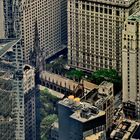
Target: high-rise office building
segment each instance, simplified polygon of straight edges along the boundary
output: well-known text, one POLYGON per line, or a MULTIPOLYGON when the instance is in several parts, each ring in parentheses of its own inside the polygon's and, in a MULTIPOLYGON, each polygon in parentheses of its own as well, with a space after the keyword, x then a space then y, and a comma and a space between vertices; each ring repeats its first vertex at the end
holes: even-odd
POLYGON ((1 39, 6 38, 10 38, 19 37, 20 33, 19 18, 19 6, 20 8, 19 2, 20 4, 19 0, 1 0, 0 3, 0 20, 1 18, 0 23, 0 37, 1 39))
POLYGON ((104 111, 102 111, 88 103, 84 102, 79 102, 79 98, 75 98, 74 100, 73 96, 69 96, 69 98, 65 98, 65 99, 59 102, 58 106, 58 110, 59 128, 59 140, 80 140, 84 139, 89 136, 93 134, 97 133, 101 131, 105 131, 106 120, 106 116, 104 111))
POLYGON ((128 19, 124 24, 122 49, 122 66, 123 92, 123 103, 124 113, 126 117, 135 118, 140 119, 140 35, 140 12, 136 12, 136 13, 128 17, 128 19))
POLYGON ((23 68, 23 78, 24 84, 23 82, 24 92, 24 97, 25 113, 25 139, 28 140, 39 140, 40 138, 40 131, 39 127, 40 123, 39 116, 39 106, 38 108, 39 91, 37 87, 35 87, 35 72, 34 68, 29 65, 25 64, 23 68))
POLYGON ((75 67, 86 70, 91 71, 103 68, 107 68, 107 69, 111 68, 115 69, 120 72, 121 72, 121 56, 122 34, 122 30, 124 22, 124 21, 128 15, 132 14, 139 6, 139 1, 137 0, 129 0, 131 1, 121 0, 123 1, 117 0, 114 1, 112 0, 68 0, 68 62, 71 67, 75 67))
POLYGON ((28 0, 22 0, 21 17, 22 38, 23 48, 25 61, 28 62, 29 58, 30 51, 34 48, 35 31, 36 23, 37 23, 38 32, 39 36, 40 47, 43 52, 45 52, 45 57, 47 58, 53 55, 57 52, 63 49, 63 47, 61 44, 61 5, 60 0, 36 0, 32 0, 26 1, 28 0))
POLYGON ((24 128, 24 102, 23 83, 23 75, 22 71, 23 63, 23 55, 21 43, 21 39, 17 39, 11 40, 2 39, 1 41, 0 39, 0 74, 1 72, 0 79, 0 107, 0 138, 1 140, 10 139, 19 140, 23 140, 25 139, 24 128))
POLYGON ((23 54, 21 42, 21 39, 1 39, 0 42, 0 107, 0 139, 3 140, 7 139, 14 140, 39 140, 40 138, 40 131, 39 127, 40 123, 39 116, 39 108, 38 104, 39 92, 38 88, 35 85, 35 75, 33 67, 29 65, 24 65, 23 60, 23 54))

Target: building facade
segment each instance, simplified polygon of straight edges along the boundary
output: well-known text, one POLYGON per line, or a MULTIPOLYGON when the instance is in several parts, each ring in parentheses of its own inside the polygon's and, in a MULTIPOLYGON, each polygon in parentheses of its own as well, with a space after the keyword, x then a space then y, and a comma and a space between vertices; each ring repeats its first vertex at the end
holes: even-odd
POLYGON ((114 97, 113 84, 106 81, 103 81, 97 88, 92 90, 83 96, 81 100, 89 103, 95 106, 101 110, 105 111, 106 115, 106 129, 107 131, 111 128, 113 124, 114 108, 114 97))
POLYGON ((5 37, 5 32, 4 19, 4 10, 3 6, 4 8, 3 4, 4 5, 3 1, 0 1, 0 20, 1 18, 0 22, 0 26, 1 24, 0 29, 0 37, 1 39, 5 37))
POLYGON ((24 101, 23 82, 23 75, 22 71, 23 63, 23 55, 21 43, 21 39, 8 40, 4 39, 0 41, 0 47, 1 45, 0 54, 0 74, 1 72, 0 81, 1 81, 0 88, 0 93, 1 97, 0 102, 1 105, 0 110, 1 113, 0 118, 1 118, 0 125, 0 136, 1 140, 10 139, 19 140, 23 140, 25 139, 25 135, 24 130, 25 132, 24 121, 24 101))
POLYGON ((39 140, 40 138, 40 131, 39 127, 40 123, 39 116, 39 91, 37 87, 35 87, 35 72, 34 68, 29 65, 25 64, 23 68, 23 78, 24 84, 23 82, 24 92, 24 99, 25 115, 25 139, 28 140, 39 140))
POLYGON ((25 0, 22 0, 21 16, 21 20, 22 36, 23 49, 24 53, 25 62, 28 62, 29 60, 29 56, 31 49, 35 48, 34 47, 35 40, 35 34, 36 22, 37 24, 38 31, 39 37, 40 47, 43 52, 45 52, 45 57, 47 58, 53 55, 57 52, 63 49, 63 47, 61 44, 61 5, 60 0, 41 0, 43 1, 38 0, 34 1, 30 0, 29 1, 25 0))
POLYGON ((67 45, 67 0, 60 0, 61 8, 61 39, 62 45, 67 45))
POLYGON ((40 138, 39 123, 40 125, 39 114, 39 101, 38 103, 39 92, 38 88, 35 87, 35 78, 34 69, 29 65, 24 65, 23 58, 23 52, 22 48, 21 39, 1 39, 0 42, 0 96, 0 106, 1 104, 0 111, 0 139, 3 140, 7 139, 14 140, 39 140, 40 138))
POLYGON ((20 14, 19 10, 20 6, 20 2, 17 0, 1 0, 0 3, 0 20, 1 18, 0 25, 1 25, 0 28, 0 37, 1 39, 8 38, 12 38, 19 37, 20 33, 20 23, 19 14, 20 14))
POLYGON ((139 69, 140 63, 140 36, 139 38, 140 30, 140 12, 136 12, 136 13, 129 17, 128 18, 124 25, 123 35, 122 54, 122 63, 123 89, 123 104, 125 116, 127 117, 140 119, 140 78, 139 79, 140 73, 140 67, 139 69))
POLYGON ((110 68, 116 69, 119 72, 121 72, 121 56, 122 34, 122 30, 124 22, 124 21, 128 15, 132 14, 139 6, 139 2, 138 0, 122 1, 117 0, 113 1, 108 1, 110 0, 105 1, 97 0, 98 1, 92 0, 68 0, 68 62, 71 67, 76 67, 81 69, 90 71, 97 70, 103 68, 109 69, 110 68))

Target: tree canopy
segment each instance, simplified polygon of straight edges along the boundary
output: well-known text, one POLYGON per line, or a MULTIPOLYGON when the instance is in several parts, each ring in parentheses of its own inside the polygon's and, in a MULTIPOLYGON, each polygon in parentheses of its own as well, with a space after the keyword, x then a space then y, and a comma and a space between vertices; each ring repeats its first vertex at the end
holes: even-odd
POLYGON ((101 82, 106 81, 110 82, 114 84, 114 92, 116 92, 120 91, 122 87, 122 83, 121 76, 120 77, 117 71, 113 69, 108 69, 110 70, 106 69, 100 69, 102 70, 98 70, 92 73, 91 78, 90 78, 92 82, 95 82, 96 84, 100 84, 101 82))
POLYGON ((84 72, 80 70, 76 70, 74 69, 72 70, 68 72, 67 73, 66 75, 68 76, 66 77, 76 81, 80 81, 84 75, 84 72))

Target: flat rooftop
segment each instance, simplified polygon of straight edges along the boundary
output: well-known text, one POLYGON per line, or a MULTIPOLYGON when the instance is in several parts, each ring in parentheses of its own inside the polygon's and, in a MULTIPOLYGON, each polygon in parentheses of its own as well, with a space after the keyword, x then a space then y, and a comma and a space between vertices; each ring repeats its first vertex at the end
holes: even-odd
POLYGON ((78 121, 83 122, 83 123, 88 121, 99 117, 105 115, 105 112, 98 109, 97 107, 93 106, 90 104, 86 102, 74 101, 76 100, 72 99, 74 100, 66 98, 62 100, 58 103, 61 104, 67 107, 72 109, 74 113, 70 116, 72 118, 78 121))
MULTIPOLYGON (((84 117, 81 115, 82 111, 82 109, 85 109, 83 108, 80 110, 74 112, 76 113, 73 113, 70 117, 78 121, 83 122, 83 123, 91 120, 99 117, 105 115, 105 112, 100 110, 97 109, 99 108, 93 108, 96 109, 98 110, 98 113, 86 112, 88 113, 84 115, 89 115, 89 117, 84 117)), ((90 108, 86 107, 88 108, 84 108, 89 110, 92 108, 88 107, 90 108)), ((91 106, 91 105, 90 104, 90 106, 91 106)))
POLYGON ((135 131, 137 129, 138 123, 134 121, 126 119, 122 120, 122 121, 112 132, 110 136, 112 138, 120 139, 123 140, 130 139, 131 136, 135 131))
POLYGON ((9 39, 11 40, 5 39, 0 39, 0 57, 4 56, 2 55, 6 53, 4 52, 6 52, 13 46, 14 46, 19 39, 9 39))
POLYGON ((104 131, 103 131, 96 133, 86 137, 85 140, 99 140, 99 139, 104 133, 104 131))

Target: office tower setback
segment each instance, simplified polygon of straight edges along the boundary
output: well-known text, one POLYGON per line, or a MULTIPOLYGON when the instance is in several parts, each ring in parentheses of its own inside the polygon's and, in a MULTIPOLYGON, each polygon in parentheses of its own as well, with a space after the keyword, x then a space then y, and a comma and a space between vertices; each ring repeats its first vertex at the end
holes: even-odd
POLYGON ((91 71, 99 69, 105 68, 109 69, 110 68, 116 69, 117 71, 121 72, 121 54, 122 36, 122 32, 124 21, 128 15, 132 14, 139 6, 139 1, 137 0, 129 0, 131 1, 121 0, 123 1, 117 0, 114 1, 112 0, 68 0, 68 62, 71 67, 76 67, 85 70, 91 71))
POLYGON ((125 23, 124 26, 123 35, 122 54, 122 63, 123 89, 123 105, 125 116, 127 117, 140 119, 140 77, 140 54, 140 35, 139 37, 140 31, 140 12, 136 12, 136 13, 128 17, 128 19, 125 23))
POLYGON ((81 140, 86 138, 86 137, 99 132, 101 131, 105 131, 106 120, 105 117, 105 112, 100 110, 97 108, 93 106, 88 103, 79 101, 79 98, 74 98, 72 95, 68 97, 70 98, 65 98, 65 99, 59 102, 58 107, 59 128, 59 140, 81 140))
POLYGON ((25 62, 28 62, 29 60, 29 56, 30 52, 34 47, 35 39, 34 41, 35 36, 35 32, 36 24, 37 23, 38 32, 39 36, 40 47, 43 52, 45 52, 45 57, 47 58, 53 55, 57 52, 63 49, 62 45, 61 44, 61 7, 60 0, 36 0, 32 0, 26 1, 28 0, 22 0, 21 20, 22 34, 22 39, 24 55, 25 62))

